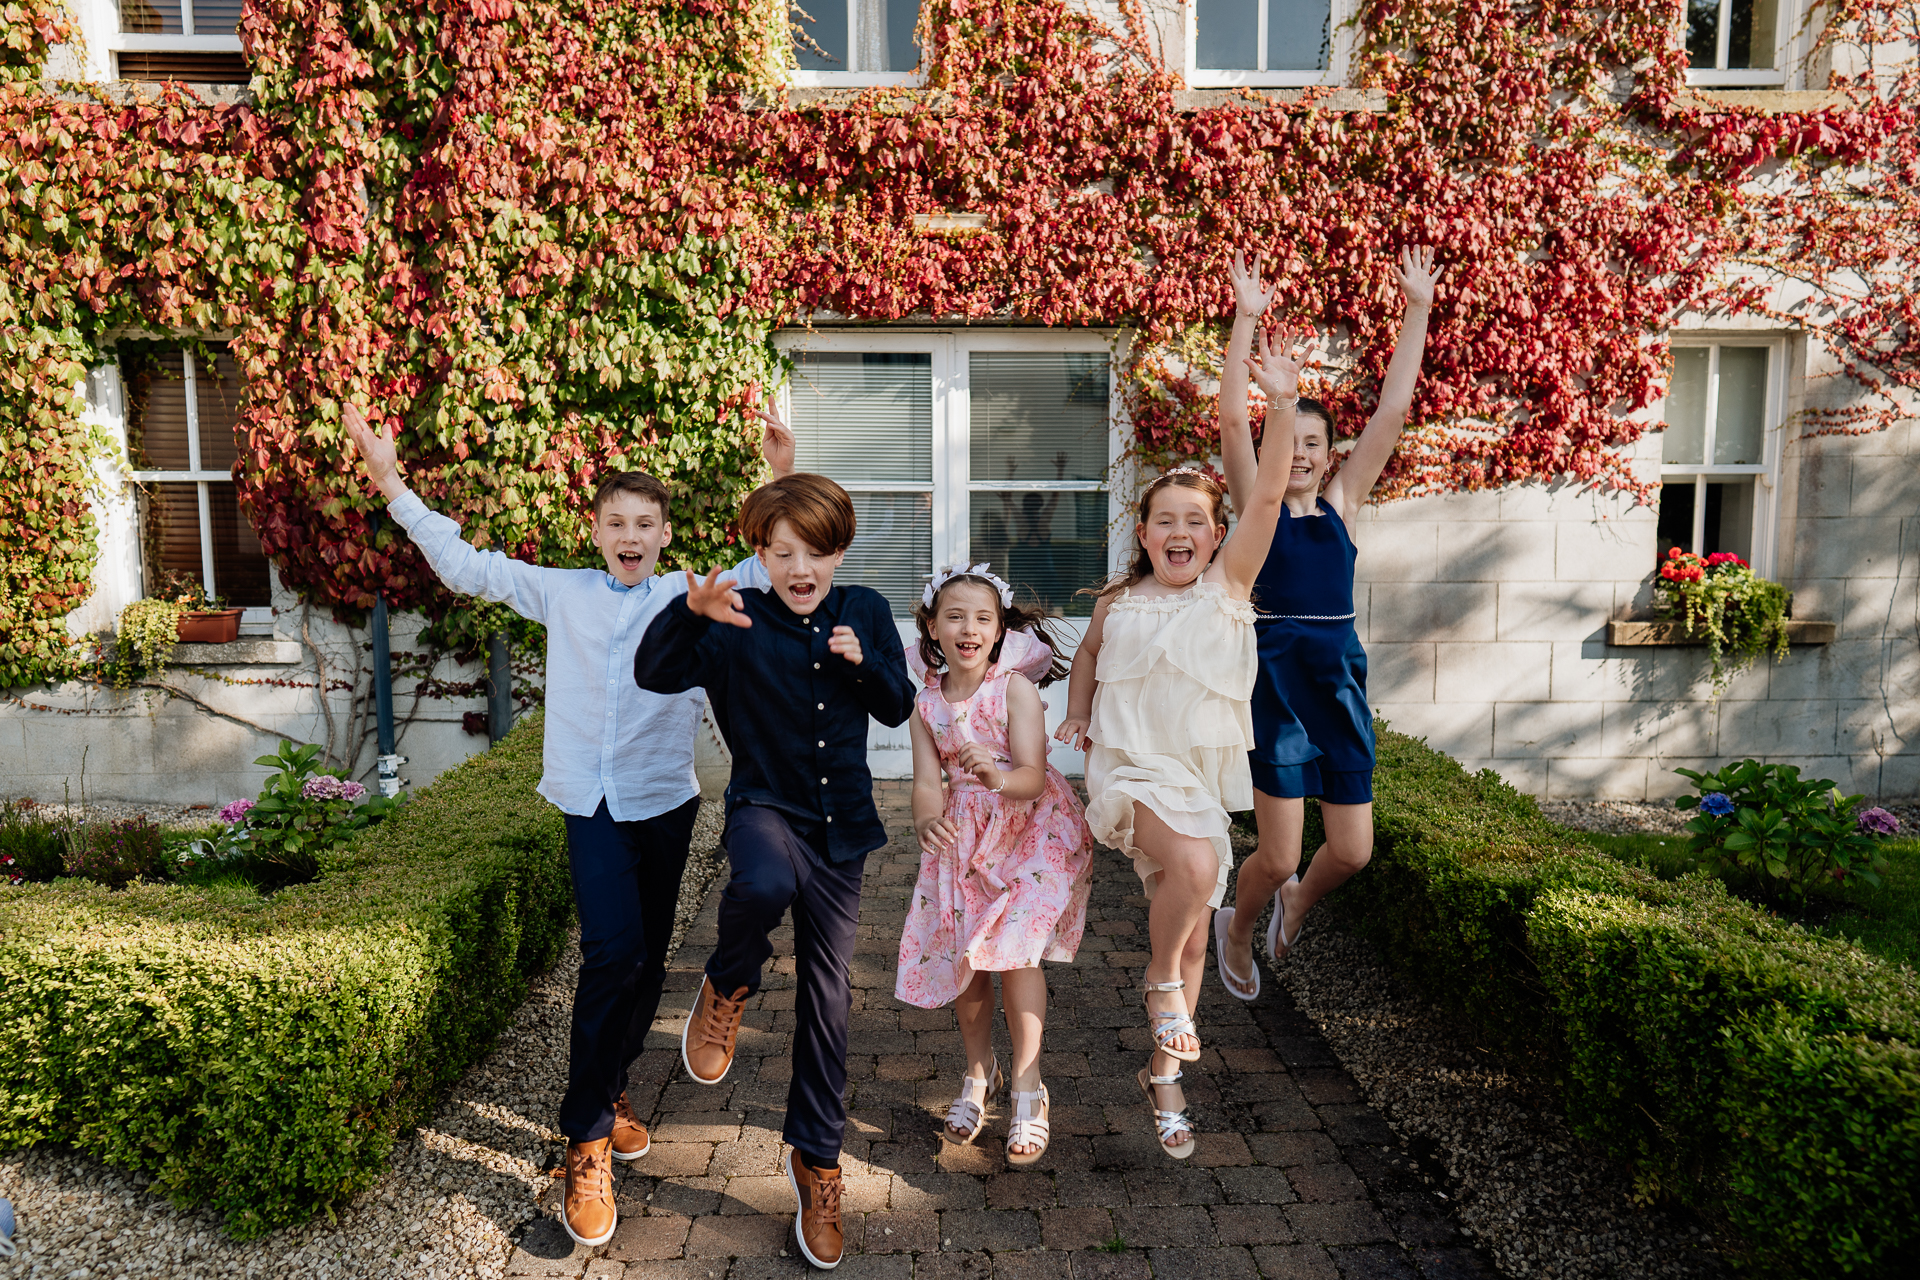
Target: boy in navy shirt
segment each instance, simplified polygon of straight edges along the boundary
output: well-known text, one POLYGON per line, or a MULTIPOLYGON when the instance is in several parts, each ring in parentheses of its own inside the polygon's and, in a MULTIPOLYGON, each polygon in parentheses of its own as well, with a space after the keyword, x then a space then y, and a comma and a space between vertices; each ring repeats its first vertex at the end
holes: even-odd
MULTIPOLYGON (((358 407, 346 403, 341 414, 368 476, 389 500, 388 513, 403 527, 440 579, 453 590, 500 602, 547 627, 545 728, 540 793, 566 817, 569 862, 580 923, 581 964, 572 1014, 568 1085, 558 1123, 568 1141, 562 1222, 575 1240, 591 1246, 608 1242, 617 1222, 610 1162, 639 1159, 650 1147, 650 1137, 627 1100, 628 1072, 654 1019, 663 986, 664 949, 671 932, 699 796, 693 756, 701 702, 698 692, 665 697, 633 688, 627 674, 647 626, 684 588, 686 578, 654 573, 660 550, 671 542, 667 486, 643 472, 621 472, 602 479, 593 501, 593 540, 604 557, 605 570, 545 568, 466 544, 455 521, 429 510, 401 479, 392 434, 372 431, 358 407)), ((793 438, 779 419, 762 416, 767 425, 763 451, 777 477, 792 470, 793 438)), ((736 566, 751 584, 766 581, 756 558, 736 566)))
POLYGON ((704 687, 733 756, 724 841, 732 872, 719 912, 719 939, 682 1040, 683 1063, 695 1081, 718 1085, 731 1066, 744 1002, 757 990, 771 947, 767 935, 792 907, 797 969, 793 1060, 784 1134, 791 1147, 786 1168, 797 1199, 795 1228, 799 1246, 814 1266, 832 1268, 842 1257, 839 1156, 844 1130, 850 963, 854 949, 864 858, 888 839, 874 806, 867 757, 868 717, 898 727, 912 713, 915 697, 890 607, 880 594, 862 586, 834 586, 833 576, 855 534, 855 512, 847 493, 826 477, 794 473, 754 491, 742 505, 739 525, 765 570, 769 586, 737 590, 714 574, 690 583, 652 622, 634 658, 639 687, 666 695, 704 687))

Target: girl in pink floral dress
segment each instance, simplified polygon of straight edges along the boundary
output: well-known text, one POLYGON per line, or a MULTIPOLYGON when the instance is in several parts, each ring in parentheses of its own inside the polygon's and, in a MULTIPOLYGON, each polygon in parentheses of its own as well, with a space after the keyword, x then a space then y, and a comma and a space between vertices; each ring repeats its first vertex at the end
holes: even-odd
POLYGON ((949 1142, 971 1143, 984 1126, 986 1101, 1004 1082, 991 1050, 993 973, 998 971, 1012 1047, 1012 1115, 1007 1142, 1009 1164, 1026 1165, 1038 1160, 1048 1144, 1048 1098, 1037 1071, 1047 992, 1039 961, 1072 961, 1084 931, 1092 846, 1082 807, 1065 778, 1047 763, 1044 709, 1036 689, 1066 674, 1040 615, 1013 607, 1011 589, 983 565, 937 573, 915 614, 921 637, 908 659, 926 680, 911 724, 914 758, 913 815, 923 857, 900 944, 896 998, 924 1009, 954 1004, 970 1066, 942 1130, 949 1142))

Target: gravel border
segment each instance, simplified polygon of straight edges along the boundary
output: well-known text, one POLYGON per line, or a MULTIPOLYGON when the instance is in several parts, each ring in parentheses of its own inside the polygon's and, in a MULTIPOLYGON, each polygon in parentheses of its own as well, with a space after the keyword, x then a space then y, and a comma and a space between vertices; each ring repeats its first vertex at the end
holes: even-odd
MULTIPOLYGON (((148 1192, 149 1178, 119 1170, 69 1147, 49 1145, 0 1151, 0 1192, 15 1203, 19 1255, 0 1265, 0 1276, 51 1280, 84 1277, 155 1277, 164 1280, 339 1280, 376 1275, 403 1275, 412 1280, 493 1280, 504 1275, 515 1240, 542 1209, 561 1136, 553 1125, 566 1084, 571 1005, 580 955, 572 939, 552 969, 533 980, 526 1000, 487 1056, 467 1071, 426 1125, 396 1143, 389 1172, 333 1215, 244 1244, 228 1238, 214 1213, 178 1210, 148 1192)), ((701 805, 679 904, 673 948, 726 860, 717 848, 723 806, 712 800, 701 805)), ((126 816, 115 806, 91 805, 88 816, 126 816)), ((160 806, 126 806, 160 820, 160 806)))
POLYGON ((1570 1135, 1558 1093, 1531 1070, 1481 1046, 1435 1004, 1412 993, 1394 976, 1370 945, 1343 929, 1328 911, 1316 911, 1297 949, 1279 969, 1280 979, 1376 1109, 1411 1143, 1422 1167, 1439 1171, 1464 1231, 1489 1251, 1500 1270, 1510 1276, 1661 1278, 1725 1277, 1728 1273, 1701 1224, 1682 1214, 1634 1206, 1630 1182, 1617 1166, 1570 1135))

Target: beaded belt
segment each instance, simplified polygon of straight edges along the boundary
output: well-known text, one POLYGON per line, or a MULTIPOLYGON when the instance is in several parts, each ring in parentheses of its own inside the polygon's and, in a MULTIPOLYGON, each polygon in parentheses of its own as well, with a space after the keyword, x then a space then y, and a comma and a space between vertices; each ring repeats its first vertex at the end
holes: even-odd
POLYGON ((1350 612, 1342 615, 1280 615, 1256 614, 1256 619, 1260 621, 1283 620, 1329 621, 1342 621, 1353 620, 1357 618, 1357 613, 1350 612))

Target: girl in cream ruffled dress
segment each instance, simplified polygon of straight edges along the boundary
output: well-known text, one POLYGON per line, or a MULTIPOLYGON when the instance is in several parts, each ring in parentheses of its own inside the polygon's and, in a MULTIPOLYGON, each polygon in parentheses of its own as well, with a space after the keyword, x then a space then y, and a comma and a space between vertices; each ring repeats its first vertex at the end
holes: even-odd
MULTIPOLYGON (((1088 823, 1097 838, 1130 854, 1149 898, 1150 959, 1143 983, 1155 1051, 1139 1077, 1164 1151, 1180 1160, 1197 1147, 1179 1084, 1179 1063, 1197 1061, 1201 1046, 1192 1020, 1204 967, 1212 912, 1223 900, 1231 861, 1229 811, 1252 808, 1251 778, 1246 753, 1253 740, 1249 704, 1258 667, 1251 591, 1268 555, 1293 460, 1287 450, 1264 453, 1233 538, 1227 539, 1225 493, 1207 474, 1188 468, 1173 469, 1150 484, 1139 499, 1138 550, 1128 571, 1104 588, 1072 667, 1067 715, 1056 736, 1087 751, 1088 823)), ((1262 360, 1246 360, 1268 400, 1265 439, 1291 439, 1299 370, 1289 338, 1277 350, 1262 341, 1262 360)))

